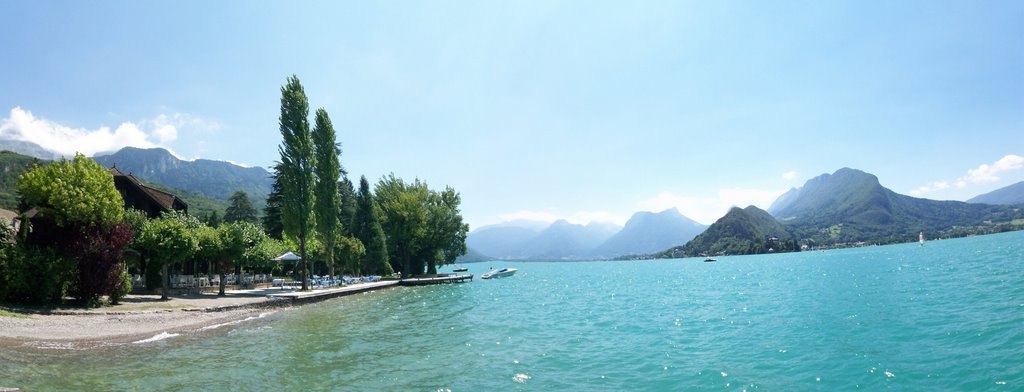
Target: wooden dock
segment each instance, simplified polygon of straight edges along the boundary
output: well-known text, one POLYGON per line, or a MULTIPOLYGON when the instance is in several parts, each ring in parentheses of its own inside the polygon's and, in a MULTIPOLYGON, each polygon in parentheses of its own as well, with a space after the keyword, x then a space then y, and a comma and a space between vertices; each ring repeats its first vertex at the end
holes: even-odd
POLYGON ((294 291, 268 294, 267 297, 274 299, 289 300, 294 304, 299 303, 315 302, 327 299, 355 294, 381 288, 391 287, 398 285, 400 281, 396 280, 385 280, 383 281, 362 283, 336 288, 308 291, 304 292, 298 291, 294 291))
POLYGON ((403 286, 418 286, 427 285, 446 284, 461 283, 467 281, 472 281, 474 275, 470 274, 447 274, 449 275, 442 276, 418 278, 414 278, 402 279, 400 284, 403 286))

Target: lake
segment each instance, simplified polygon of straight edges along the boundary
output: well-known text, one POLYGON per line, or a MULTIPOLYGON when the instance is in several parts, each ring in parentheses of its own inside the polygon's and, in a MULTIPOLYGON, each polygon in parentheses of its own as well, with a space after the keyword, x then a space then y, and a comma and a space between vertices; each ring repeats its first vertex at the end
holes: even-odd
POLYGON ((477 276, 491 267, 512 266, 520 270, 514 277, 453 285, 386 289, 299 307, 276 310, 257 319, 149 343, 122 345, 99 350, 0 354, 0 385, 35 390, 408 390, 450 391, 521 390, 823 390, 827 389, 966 390, 1024 390, 1024 232, 911 244, 758 256, 720 257, 715 264, 697 259, 601 262, 496 262, 468 265, 477 276))

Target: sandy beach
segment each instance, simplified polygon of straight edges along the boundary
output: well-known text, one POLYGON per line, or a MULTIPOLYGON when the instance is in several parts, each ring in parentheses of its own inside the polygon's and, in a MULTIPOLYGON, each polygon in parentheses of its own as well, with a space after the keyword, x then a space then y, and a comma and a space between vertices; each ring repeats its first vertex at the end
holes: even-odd
POLYGON ((291 289, 269 288, 227 291, 225 297, 211 293, 174 296, 162 301, 159 295, 130 295, 121 300, 121 304, 93 309, 61 308, 40 312, 15 309, 2 309, 14 312, 18 317, 0 315, 0 347, 31 350, 46 349, 88 349, 120 344, 145 342, 172 335, 204 332, 222 326, 260 317, 276 308, 318 301, 397 285, 399 281, 382 281, 301 292, 291 289))
POLYGON ((162 334, 175 334, 195 332, 207 327, 255 317, 273 307, 290 304, 290 301, 268 298, 262 289, 234 293, 221 297, 211 294, 202 294, 173 297, 165 301, 160 300, 159 295, 131 295, 123 299, 120 305, 91 309, 55 309, 45 313, 19 312, 23 317, 0 316, 0 347, 34 349, 63 347, 81 349, 115 344, 136 342, 162 334))

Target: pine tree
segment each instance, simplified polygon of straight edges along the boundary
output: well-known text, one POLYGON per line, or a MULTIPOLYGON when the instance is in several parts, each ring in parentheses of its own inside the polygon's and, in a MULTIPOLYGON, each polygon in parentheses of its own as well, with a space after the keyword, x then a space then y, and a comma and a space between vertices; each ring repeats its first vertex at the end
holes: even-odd
POLYGON ((229 198, 230 205, 226 210, 223 220, 225 223, 242 222, 258 223, 259 221, 256 210, 246 193, 242 191, 237 191, 229 198))

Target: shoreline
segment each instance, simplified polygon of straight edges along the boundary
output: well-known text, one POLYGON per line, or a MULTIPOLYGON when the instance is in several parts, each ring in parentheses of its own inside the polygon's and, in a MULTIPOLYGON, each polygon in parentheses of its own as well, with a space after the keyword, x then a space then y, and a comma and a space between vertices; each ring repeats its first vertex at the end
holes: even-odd
POLYGON ((280 309, 391 286, 366 284, 301 293, 276 289, 238 290, 229 292, 224 296, 201 294, 174 296, 165 301, 159 300, 159 295, 130 295, 125 297, 120 305, 94 309, 60 308, 52 310, 5 309, 26 317, 0 316, 0 348, 20 351, 49 352, 64 350, 88 350, 133 344, 143 345, 176 336, 209 333, 250 320, 261 318, 280 309))

